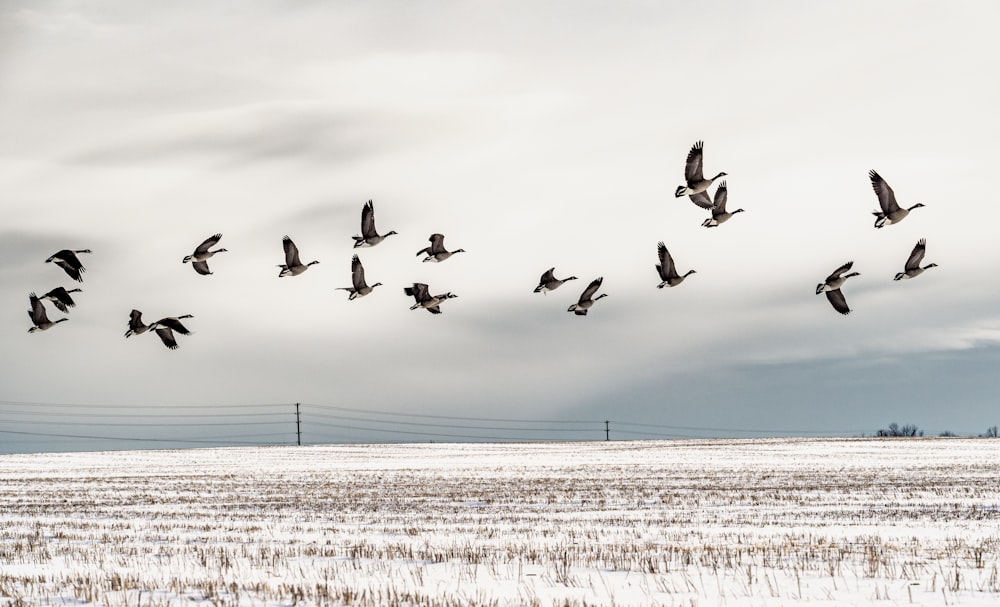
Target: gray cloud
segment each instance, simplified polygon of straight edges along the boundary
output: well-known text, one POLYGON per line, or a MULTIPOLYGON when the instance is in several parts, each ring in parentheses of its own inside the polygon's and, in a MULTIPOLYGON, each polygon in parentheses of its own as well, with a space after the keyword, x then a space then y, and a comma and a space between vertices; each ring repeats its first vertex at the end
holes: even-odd
POLYGON ((75 162, 118 165, 137 163, 142 164, 204 162, 221 169, 234 169, 249 163, 288 160, 313 163, 350 163, 370 154, 378 147, 379 134, 372 129, 373 118, 359 115, 348 116, 341 113, 291 104, 287 106, 240 108, 229 111, 221 111, 168 122, 147 136, 104 145, 79 153, 73 158, 75 162))

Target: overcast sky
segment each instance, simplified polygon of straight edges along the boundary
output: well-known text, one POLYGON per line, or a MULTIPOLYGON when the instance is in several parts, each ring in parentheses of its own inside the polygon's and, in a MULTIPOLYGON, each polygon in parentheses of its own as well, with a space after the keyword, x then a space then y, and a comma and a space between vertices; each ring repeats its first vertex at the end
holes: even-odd
POLYGON ((496 438, 603 438, 603 420, 612 419, 613 437, 871 433, 895 421, 936 432, 981 433, 998 421, 1000 326, 998 210, 991 191, 1000 140, 999 5, 993 2, 365 2, 6 2, 0 5, 0 370, 0 451, 94 449, 176 444, 105 440, 112 437, 293 441, 292 403, 303 403, 303 442, 496 438), (705 173, 728 172, 729 208, 746 210, 716 230, 700 227, 708 213, 675 194, 689 148, 704 139, 705 173), (370 283, 385 283, 365 299, 347 301, 352 247, 363 205, 373 199, 379 230, 399 232, 373 249, 358 249, 370 283), (67 323, 29 335, 28 292, 81 287, 67 323), (193 313, 178 350, 167 350, 153 334, 122 338, 133 307, 147 320, 193 313), (889 181, 902 205, 926 204, 900 224, 874 230, 871 168, 889 181), (849 259, 860 273, 842 289, 854 313, 841 317, 814 286, 849 259), (402 289, 415 281, 457 294, 438 316, 414 310, 402 289), (679 288, 657 290, 656 244, 665 241, 681 271, 696 270, 679 288), (214 275, 200 276, 180 260, 216 231, 228 251, 210 260, 214 275), (45 258, 62 248, 92 248, 79 286, 45 258), (286 233, 315 265, 300 277, 277 278, 286 233), (913 281, 892 281, 920 237, 936 267, 913 281), (466 252, 440 264, 422 263, 416 255, 435 231, 466 252), (565 310, 598 275, 608 296, 582 318, 565 310), (532 293, 543 270, 580 277, 547 296, 532 293))

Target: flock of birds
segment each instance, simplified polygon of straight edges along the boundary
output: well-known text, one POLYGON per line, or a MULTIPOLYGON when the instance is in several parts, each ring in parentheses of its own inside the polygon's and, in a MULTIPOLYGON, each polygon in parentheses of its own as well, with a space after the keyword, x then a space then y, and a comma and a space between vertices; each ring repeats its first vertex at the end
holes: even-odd
MULTIPOLYGON (((693 145, 687 157, 685 168, 685 185, 679 186, 674 193, 676 197, 688 196, 693 203, 702 208, 711 211, 712 216, 703 222, 703 227, 717 227, 744 209, 740 209, 730 212, 726 210, 728 191, 725 180, 720 182, 713 198, 707 194, 713 183, 728 174, 720 172, 710 179, 703 176, 703 142, 699 141, 693 145)), ((892 189, 878 173, 871 169, 869 177, 881 209, 873 212, 875 216, 874 227, 878 229, 901 222, 915 209, 926 206, 920 202, 905 209, 899 205, 892 189)), ((846 273, 853 268, 853 261, 849 261, 836 269, 822 282, 817 285, 816 294, 824 293, 835 311, 845 315, 851 312, 841 288, 848 278, 861 274, 857 272, 846 273)), ((938 267, 934 262, 921 267, 926 250, 926 239, 919 239, 905 263, 903 271, 895 274, 894 281, 915 278, 931 267, 938 267)), ((672 259, 662 241, 659 245, 660 264, 656 266, 662 280, 659 287, 679 285, 694 269, 680 276, 676 270, 672 259)))
MULTIPOLYGON (((157 334, 165 346, 171 349, 179 348, 175 334, 188 335, 192 332, 180 321, 194 316, 189 314, 173 317, 164 317, 148 325, 143 322, 141 310, 133 309, 130 314, 125 338, 149 332, 157 334)), ((83 291, 78 288, 68 290, 60 286, 39 297, 33 291, 29 297, 31 308, 28 312, 33 325, 28 332, 44 331, 69 319, 65 317, 53 321, 49 319, 44 303, 48 301, 65 313, 76 304, 70 294, 83 291)), ((369 200, 363 207, 361 217, 361 234, 353 236, 355 248, 374 247, 396 232, 392 230, 381 235, 376 228, 373 201, 369 200)), ((202 241, 193 252, 182 259, 183 264, 190 262, 196 273, 203 275, 213 274, 207 262, 219 253, 227 252, 226 248, 215 248, 223 237, 218 233, 202 241)), ((410 310, 422 308, 433 314, 441 314, 441 303, 458 296, 450 292, 432 296, 426 283, 414 283, 403 292, 415 300, 410 310)), ((302 262, 298 248, 287 234, 282 241, 286 262, 279 265, 279 278, 300 275, 320 261, 302 262)), ((64 249, 50 256, 45 262, 58 264, 74 281, 81 282, 85 268, 78 254, 91 253, 89 249, 64 249)), ((364 267, 356 253, 352 258, 352 286, 336 288, 348 292, 349 300, 354 300, 368 295, 382 283, 367 284, 364 267)), ((418 251, 417 256, 423 256, 423 262, 441 262, 466 251, 460 248, 449 251, 444 247, 444 235, 436 233, 429 237, 430 245, 418 251)))
MULTIPOLYGON (((908 216, 912 210, 926 206, 919 202, 907 208, 901 207, 896 200, 893 190, 877 172, 871 170, 868 175, 879 202, 880 210, 872 212, 875 217, 874 227, 880 229, 887 225, 897 224, 908 216)), ((846 273, 853 267, 853 260, 837 268, 821 283, 817 285, 816 294, 824 293, 834 309, 842 314, 849 314, 851 310, 841 289, 847 278, 861 275, 857 272, 846 273)), ((937 266, 936 262, 921 266, 926 250, 926 239, 921 238, 915 245, 905 263, 903 271, 896 274, 894 280, 912 279, 922 274, 927 269, 937 266)))
MULTIPOLYGON (((683 185, 677 187, 675 197, 688 197, 694 204, 712 213, 701 225, 708 228, 719 227, 745 209, 727 210, 728 189, 725 181, 720 181, 713 196, 708 195, 711 187, 728 174, 720 172, 711 178, 705 178, 703 168, 703 142, 698 141, 691 148, 686 159, 683 185)), ((49 302, 64 314, 76 304, 70 294, 83 291, 78 288, 69 289, 59 286, 39 297, 33 292, 29 295, 31 326, 29 333, 47 330, 69 318, 49 320, 44 303, 49 302)), ((141 310, 132 309, 125 338, 152 331, 157 334, 165 346, 171 349, 178 348, 175 334, 191 334, 180 320, 194 317, 190 314, 160 319, 148 325, 143 322, 141 310)), ((891 187, 873 170, 868 173, 880 207, 875 213, 875 228, 898 224, 912 211, 925 205, 919 203, 907 208, 899 205, 891 187)), ((852 271, 853 261, 849 261, 836 269, 816 287, 816 294, 824 293, 835 310, 843 315, 852 312, 841 289, 847 279, 860 274, 852 271)), ((362 209, 360 234, 352 236, 355 248, 374 247, 397 232, 391 230, 381 235, 376 228, 373 202, 369 200, 362 209)), ((441 303, 458 296, 450 292, 432 295, 426 283, 415 283, 403 289, 404 294, 414 299, 411 310, 422 308, 433 314, 441 314, 441 303)), ((660 280, 656 288, 675 287, 696 271, 691 269, 681 275, 665 243, 659 242, 656 270, 660 280)), ((212 275, 208 261, 218 253, 226 252, 226 248, 216 248, 223 235, 218 233, 202 241, 182 262, 190 263, 198 275, 212 275)), ((89 249, 63 249, 45 260, 62 268, 70 278, 80 283, 85 269, 78 255, 92 253, 89 249)), ((299 276, 319 261, 302 262, 297 246, 287 234, 282 241, 285 257, 277 277, 299 276)), ((352 286, 337 288, 348 292, 349 300, 365 297, 383 283, 367 284, 364 267, 356 253, 351 264, 352 286)), ((926 251, 926 239, 919 239, 901 270, 893 280, 912 279, 938 264, 921 265, 926 251)), ((416 253, 425 262, 442 262, 466 250, 445 248, 443 234, 435 233, 429 237, 430 244, 416 253)), ((607 297, 607 293, 596 294, 602 285, 603 276, 591 281, 567 311, 584 317, 599 299, 607 297)), ((545 294, 578 277, 556 278, 554 266, 543 273, 534 292, 545 294)))

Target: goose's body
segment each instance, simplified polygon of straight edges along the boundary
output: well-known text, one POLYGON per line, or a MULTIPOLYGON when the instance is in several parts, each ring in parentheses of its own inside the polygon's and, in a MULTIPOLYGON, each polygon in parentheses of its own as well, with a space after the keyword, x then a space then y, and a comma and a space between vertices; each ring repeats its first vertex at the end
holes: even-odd
POLYGON ((353 236, 355 248, 375 246, 384 240, 388 236, 398 234, 394 231, 390 231, 383 235, 378 234, 375 224, 373 201, 369 200, 363 208, 361 218, 361 234, 353 236))
POLYGON ((673 287, 678 286, 684 281, 687 276, 697 272, 694 270, 688 270, 685 274, 681 275, 677 272, 675 264, 671 255, 662 241, 658 243, 658 255, 660 263, 655 266, 661 281, 656 288, 673 287))
POLYGON ((166 347, 173 350, 179 348, 173 331, 175 331, 183 335, 189 335, 190 331, 180 322, 180 319, 194 318, 189 314, 176 317, 169 317, 163 318, 149 325, 148 330, 154 331, 166 347))
POLYGON ((872 213, 876 216, 874 227, 881 228, 885 225, 890 225, 898 223, 907 217, 912 210, 925 206, 920 202, 908 208, 901 208, 896 200, 893 190, 877 172, 870 170, 869 175, 872 186, 879 200, 880 210, 872 213))
POLYGON ((43 300, 47 300, 54 304, 57 309, 64 313, 68 313, 68 307, 75 307, 75 302, 69 293, 82 292, 82 289, 76 288, 68 290, 60 286, 48 292, 39 299, 43 300))
POLYGON ((90 249, 74 250, 64 249, 54 254, 46 259, 46 263, 52 262, 59 266, 74 280, 78 282, 82 282, 82 278, 81 274, 86 270, 76 253, 91 253, 90 249))
POLYGON ((453 251, 447 251, 444 246, 444 235, 437 233, 431 235, 429 239, 431 245, 417 252, 415 256, 426 255, 423 262, 441 262, 449 258, 455 254, 465 252, 465 249, 457 249, 453 251))
POLYGON ((383 285, 379 282, 369 286, 366 282, 364 268, 357 254, 352 257, 352 287, 337 288, 337 290, 345 290, 349 292, 349 300, 353 300, 367 295, 371 293, 375 287, 383 285))
POLYGON ((441 314, 440 304, 449 299, 457 297, 458 296, 450 292, 434 296, 430 295, 427 284, 421 283, 413 283, 412 287, 403 288, 406 295, 414 297, 415 302, 409 309, 414 310, 418 308, 422 308, 426 309, 433 314, 441 314))
POLYGON ((194 315, 186 314, 176 317, 166 317, 154 322, 149 326, 149 330, 154 330, 165 327, 169 328, 183 335, 189 335, 190 331, 181 323, 181 319, 193 318, 194 315))
POLYGON ((554 290, 561 286, 566 282, 572 280, 576 280, 577 276, 572 276, 562 279, 557 279, 554 274, 554 267, 549 269, 541 275, 538 286, 535 288, 533 292, 538 293, 540 292, 544 294, 554 290))
POLYGON ((697 205, 702 206, 703 197, 695 198, 698 194, 706 192, 715 180, 727 175, 725 172, 721 172, 711 179, 706 179, 703 174, 703 141, 698 141, 692 147, 687 157, 685 167, 685 185, 678 186, 675 192, 675 197, 689 196, 697 205))
POLYGON ((861 275, 857 272, 845 273, 853 267, 853 260, 844 264, 838 268, 826 278, 824 282, 818 284, 816 288, 816 294, 825 293, 828 300, 836 311, 845 315, 850 313, 851 311, 841 290, 842 286, 847 279, 851 277, 861 275))
POLYGON ((702 224, 703 227, 716 227, 726 222, 734 215, 745 210, 741 208, 731 212, 726 211, 728 192, 726 181, 722 181, 718 187, 715 194, 713 207, 711 207, 712 217, 705 220, 702 224))
POLYGON ((914 278, 922 274, 925 270, 934 267, 938 264, 932 263, 922 267, 920 266, 926 251, 926 239, 920 239, 914 247, 904 266, 904 271, 896 274, 894 278, 895 281, 914 278))
POLYGON ((124 335, 127 338, 147 332, 150 328, 149 326, 144 324, 142 320, 142 312, 136 309, 133 309, 130 314, 129 324, 129 328, 124 335))
POLYGON ((227 252, 227 249, 221 248, 214 250, 209 250, 218 243, 223 234, 219 233, 212 236, 205 240, 196 248, 192 254, 183 258, 183 263, 192 262, 192 266, 198 274, 205 275, 212 274, 206 261, 218 253, 227 252))
POLYGON ((39 331, 44 331, 49 329, 57 324, 68 320, 68 318, 61 318, 54 321, 50 321, 47 316, 45 308, 41 300, 40 300, 33 291, 29 296, 29 301, 31 308, 28 313, 33 325, 27 332, 32 333, 39 331))
POLYGON ((317 261, 312 261, 307 264, 303 264, 300 260, 299 256, 299 252, 293 241, 287 235, 283 237, 283 246, 285 254, 286 263, 278 266, 282 269, 279 273, 279 277, 292 276, 296 276, 306 271, 309 266, 320 263, 317 261))
POLYGON ((598 277, 589 284, 580 295, 577 303, 570 305, 567 311, 576 313, 574 315, 585 316, 596 301, 597 301, 609 295, 607 293, 603 293, 594 298, 594 295, 601 286, 603 281, 603 277, 598 277))

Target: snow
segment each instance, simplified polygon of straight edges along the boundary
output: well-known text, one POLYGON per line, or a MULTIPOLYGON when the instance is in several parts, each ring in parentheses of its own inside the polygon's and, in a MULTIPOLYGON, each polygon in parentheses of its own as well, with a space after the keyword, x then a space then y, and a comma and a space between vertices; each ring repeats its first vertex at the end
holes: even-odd
POLYGON ((926 439, 782 439, 516 444, 431 444, 291 447, 10 455, 0 457, 0 605, 457 605, 660 605, 677 607, 820 605, 994 605, 1000 603, 1000 440, 926 439))

